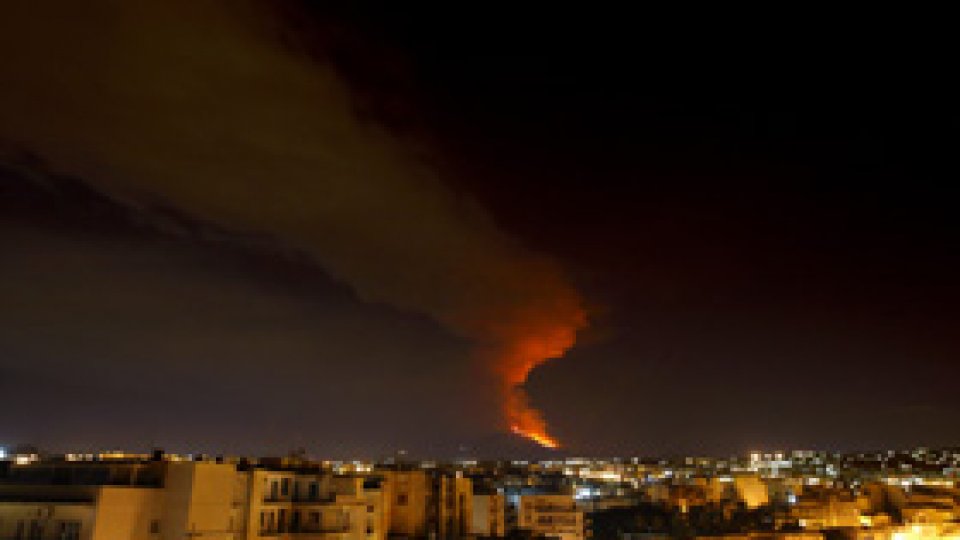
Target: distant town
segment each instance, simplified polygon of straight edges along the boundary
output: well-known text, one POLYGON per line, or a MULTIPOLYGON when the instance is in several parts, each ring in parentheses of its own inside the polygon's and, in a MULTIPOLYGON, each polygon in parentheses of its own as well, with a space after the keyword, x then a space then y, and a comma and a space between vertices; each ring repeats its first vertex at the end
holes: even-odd
POLYGON ((568 458, 545 461, 412 461, 402 455, 377 462, 308 460, 301 452, 287 457, 259 458, 170 454, 159 450, 145 454, 112 452, 47 455, 31 447, 0 448, 0 540, 210 539, 215 540, 287 539, 291 540, 490 539, 631 540, 671 538, 912 540, 917 539, 960 539, 960 448, 850 453, 844 454, 813 451, 754 452, 738 457, 629 458, 609 459, 568 458))

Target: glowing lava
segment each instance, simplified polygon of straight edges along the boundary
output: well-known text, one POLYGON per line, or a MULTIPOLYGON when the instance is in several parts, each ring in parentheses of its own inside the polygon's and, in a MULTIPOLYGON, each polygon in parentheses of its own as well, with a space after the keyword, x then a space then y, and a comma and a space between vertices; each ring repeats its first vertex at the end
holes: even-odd
POLYGON ((541 433, 524 431, 519 426, 515 425, 511 427, 511 431, 516 434, 527 438, 536 442, 545 448, 556 449, 560 447, 559 442, 548 435, 541 433))
POLYGON ((512 341, 509 349, 499 356, 497 363, 500 367, 503 386, 502 391, 503 414, 511 432, 531 440, 547 448, 556 449, 561 446, 558 440, 549 434, 547 425, 540 411, 530 405, 528 396, 524 387, 530 372, 536 367, 551 359, 559 358, 574 345, 577 331, 586 324, 586 316, 577 301, 566 305, 570 308, 562 311, 564 317, 553 317, 536 325, 526 325, 523 332, 518 332, 518 337, 512 341))

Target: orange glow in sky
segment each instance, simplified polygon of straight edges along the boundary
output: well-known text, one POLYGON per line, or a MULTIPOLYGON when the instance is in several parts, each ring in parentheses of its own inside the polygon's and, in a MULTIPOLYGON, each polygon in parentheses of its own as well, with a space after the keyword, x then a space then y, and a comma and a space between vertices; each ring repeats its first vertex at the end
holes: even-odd
POLYGON ((560 442, 549 434, 547 425, 540 411, 530 405, 524 385, 531 371, 536 367, 552 359, 559 358, 574 345, 577 331, 585 325, 585 315, 580 309, 576 309, 560 320, 564 322, 553 321, 536 329, 532 329, 514 341, 512 347, 499 358, 500 368, 503 379, 503 414, 512 432, 535 442, 546 448, 556 449, 561 446, 560 442))

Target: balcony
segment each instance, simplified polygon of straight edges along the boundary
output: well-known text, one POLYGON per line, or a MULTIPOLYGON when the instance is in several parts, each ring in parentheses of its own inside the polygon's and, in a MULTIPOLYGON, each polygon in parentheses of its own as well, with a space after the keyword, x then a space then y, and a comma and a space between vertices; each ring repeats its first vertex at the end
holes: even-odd
POLYGON ((305 494, 295 495, 292 499, 293 503, 304 504, 330 504, 336 502, 336 494, 332 493, 326 494, 305 494))
POLYGON ((538 506, 528 509, 537 513, 554 514, 566 514, 575 513, 579 510, 574 506, 569 506, 552 505, 548 506, 538 506))
POLYGON ((316 504, 318 505, 336 503, 336 494, 333 493, 312 495, 308 494, 294 494, 282 495, 267 493, 262 499, 264 503, 285 503, 308 504, 316 504))
POLYGON ((306 525, 300 525, 282 526, 270 528, 262 528, 258 531, 260 536, 274 536, 292 534, 341 534, 350 532, 350 527, 347 525, 315 525, 310 524, 306 525))

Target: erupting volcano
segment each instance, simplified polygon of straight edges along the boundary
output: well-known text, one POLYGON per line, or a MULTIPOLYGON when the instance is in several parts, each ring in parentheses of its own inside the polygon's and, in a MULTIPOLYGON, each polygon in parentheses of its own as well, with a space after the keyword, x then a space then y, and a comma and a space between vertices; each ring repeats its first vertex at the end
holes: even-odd
MULTIPOLYGON (((96 2, 96 9, 79 9, 70 0, 50 0, 43 11, 15 2, 0 20, 0 42, 19 55, 0 55, 0 70, 6 77, 0 91, 0 141, 15 141, 54 170, 80 178, 112 200, 128 202, 132 212, 164 207, 221 231, 263 239, 265 247, 311 261, 329 277, 350 286, 360 301, 384 303, 403 310, 426 315, 480 349, 480 363, 497 395, 501 427, 550 448, 558 447, 539 411, 531 406, 524 385, 536 366, 566 353, 586 319, 579 294, 564 277, 558 262, 528 249, 468 196, 450 188, 421 152, 428 147, 413 133, 402 133, 357 114, 360 97, 342 73, 320 55, 302 54, 297 32, 275 40, 275 25, 284 24, 285 15, 256 0, 133 2, 96 2)), ((167 231, 167 220, 144 212, 143 220, 167 231)), ((192 227, 175 234, 193 235, 192 227)), ((362 110, 378 110, 363 102, 362 110)))

